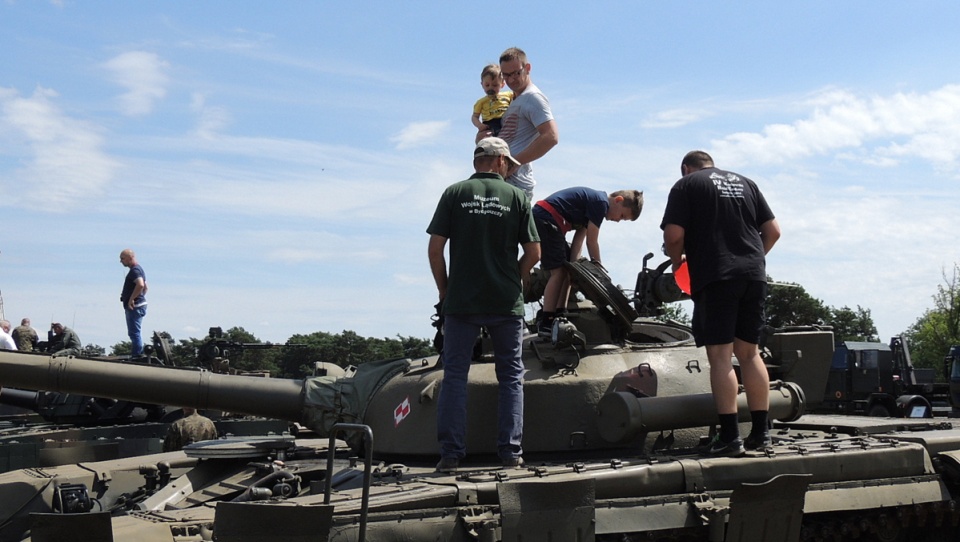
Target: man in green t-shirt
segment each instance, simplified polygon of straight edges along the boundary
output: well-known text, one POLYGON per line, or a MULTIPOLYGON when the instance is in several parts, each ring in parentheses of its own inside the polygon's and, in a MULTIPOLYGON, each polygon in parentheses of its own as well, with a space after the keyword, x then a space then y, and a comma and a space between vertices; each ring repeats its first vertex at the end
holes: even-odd
POLYGON ((522 466, 523 391, 522 382, 524 369, 521 357, 524 311, 521 286, 540 257, 540 246, 529 200, 523 191, 506 183, 503 176, 517 164, 504 140, 491 137, 478 141, 474 154, 474 175, 447 188, 442 195, 427 231, 430 235, 428 254, 444 317, 443 379, 438 402, 438 437, 441 459, 436 470, 443 472, 455 471, 466 454, 465 440, 467 379, 474 346, 482 327, 486 328, 492 341, 499 385, 498 412, 498 452, 504 466, 522 466), (450 263, 448 271, 443 251, 450 240, 450 263))

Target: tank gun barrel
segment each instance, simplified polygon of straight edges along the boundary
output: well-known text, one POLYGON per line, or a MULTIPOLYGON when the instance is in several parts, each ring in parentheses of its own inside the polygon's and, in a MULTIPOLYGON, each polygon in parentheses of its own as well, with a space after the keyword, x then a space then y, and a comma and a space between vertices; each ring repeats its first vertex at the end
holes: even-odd
POLYGON ((299 422, 303 408, 303 381, 219 374, 208 371, 199 371, 68 357, 49 357, 0 352, 0 363, 3 367, 0 385, 62 392, 148 403, 194 407, 200 409, 214 409, 299 422))
POLYGON ((36 391, 25 390, 9 388, 0 388, 0 404, 8 405, 36 411, 39 407, 40 403, 40 392, 36 391))

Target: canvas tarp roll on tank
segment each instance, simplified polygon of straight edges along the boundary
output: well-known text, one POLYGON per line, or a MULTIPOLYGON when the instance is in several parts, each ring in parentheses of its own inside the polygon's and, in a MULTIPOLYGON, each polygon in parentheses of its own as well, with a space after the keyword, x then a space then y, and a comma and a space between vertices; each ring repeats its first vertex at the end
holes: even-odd
MULTIPOLYGON (((360 364, 351 375, 335 377, 331 376, 308 379, 304 384, 304 403, 303 422, 322 437, 328 437, 331 429, 335 423, 363 423, 364 415, 371 398, 385 383, 396 375, 409 369, 410 358, 376 361, 360 364)), ((361 434, 351 433, 346 440, 352 448, 358 449, 362 439, 361 434)))

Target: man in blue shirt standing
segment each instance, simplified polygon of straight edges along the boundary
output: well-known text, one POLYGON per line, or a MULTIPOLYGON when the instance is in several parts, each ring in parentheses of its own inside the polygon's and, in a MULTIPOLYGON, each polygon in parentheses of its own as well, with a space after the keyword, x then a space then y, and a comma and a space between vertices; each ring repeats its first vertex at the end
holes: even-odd
POLYGON ((147 302, 145 295, 147 291, 147 285, 143 268, 137 262, 133 249, 124 249, 120 254, 120 262, 129 269, 125 279, 120 299, 125 311, 128 335, 131 341, 131 357, 140 357, 143 353, 143 343, 141 335, 141 322, 146 313, 147 302))

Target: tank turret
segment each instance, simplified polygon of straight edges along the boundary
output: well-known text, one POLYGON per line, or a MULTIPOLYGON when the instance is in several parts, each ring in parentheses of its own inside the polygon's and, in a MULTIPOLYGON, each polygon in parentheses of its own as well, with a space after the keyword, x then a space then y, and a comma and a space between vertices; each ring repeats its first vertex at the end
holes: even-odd
MULTIPOLYGON (((273 379, 77 358, 49 357, 2 352, 0 358, 5 384, 90 396, 111 396, 121 400, 164 403, 207 409, 214 409, 299 422, 326 437, 334 423, 353 422, 369 424, 377 436, 375 453, 435 455, 436 412, 434 399, 442 380, 437 357, 416 360, 404 359, 365 363, 346 375, 298 380, 273 379)), ((529 452, 557 452, 639 445, 636 439, 644 432, 710 426, 715 420, 706 368, 692 346, 676 346, 673 351, 636 351, 630 346, 590 349, 576 356, 548 344, 530 348, 525 384, 527 429, 524 446, 529 452), (628 424, 630 437, 603 438, 601 420, 611 435, 619 425, 628 424), (656 398, 673 397, 670 406, 657 410, 651 405, 656 398), (636 422, 638 408, 650 403, 642 422, 636 422), (670 413, 673 408, 686 413, 682 418, 670 413)), ((494 424, 483 408, 495 399, 498 386, 492 363, 479 363, 471 369, 468 412, 471 433, 467 448, 478 453, 492 452, 494 424)), ((777 386, 786 392, 773 395, 771 413, 781 419, 795 419, 802 411, 802 392, 777 386)), ((663 337, 674 329, 650 324, 663 337)))

